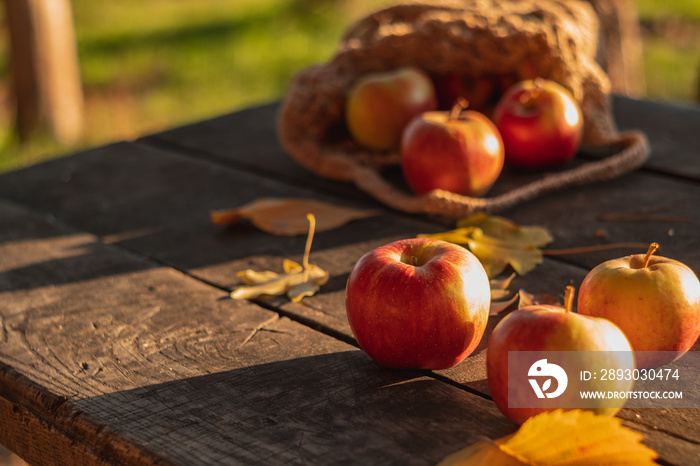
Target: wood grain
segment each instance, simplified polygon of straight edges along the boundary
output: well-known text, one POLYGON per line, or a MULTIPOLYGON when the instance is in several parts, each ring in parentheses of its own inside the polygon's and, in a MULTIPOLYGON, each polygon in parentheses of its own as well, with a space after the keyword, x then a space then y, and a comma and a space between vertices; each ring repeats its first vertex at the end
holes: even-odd
MULTIPOLYGON (((0 176, 0 302, 12 303, 0 309, 0 361, 21 376, 63 400, 91 422, 75 438, 94 438, 99 425, 118 430, 105 434, 91 451, 98 457, 109 456, 112 436, 137 449, 146 459, 176 458, 179 464, 197 464, 198 456, 211 461, 276 462, 322 463, 323 452, 336 451, 338 438, 349 446, 336 457, 344 464, 356 448, 371 462, 433 464, 485 430, 489 437, 513 430, 488 399, 483 350, 488 334, 503 315, 493 318, 479 348, 464 364, 440 373, 396 373, 379 368, 356 349, 344 312, 344 286, 354 262, 369 249, 393 240, 447 229, 443 220, 382 210, 381 214, 316 236, 310 261, 328 270, 332 277, 319 294, 294 305, 283 298, 255 304, 226 300, 227 292, 239 283, 235 273, 245 268, 280 271, 283 258, 301 259, 305 237, 273 237, 243 223, 223 228, 210 224, 208 210, 238 206, 261 196, 312 197, 356 207, 378 207, 352 187, 328 183, 291 164, 273 138, 274 103, 130 143, 117 143, 0 176), (426 423, 450 440, 430 446, 419 427, 426 423), (376 419, 357 407, 368 405, 379 413, 376 419), (425 412, 412 405, 428 402, 425 412), (456 435, 466 428, 467 441, 456 435), (478 420, 459 423, 473 414, 478 420)), ((633 241, 661 241, 663 254, 681 259, 699 271, 698 238, 700 187, 690 177, 670 175, 655 166, 616 180, 565 191, 533 201, 504 214, 519 223, 545 225, 555 236, 555 249, 633 241), (684 220, 601 221, 600 214, 658 205, 673 205, 684 220)), ((700 446, 697 431, 700 409, 673 414, 655 410, 623 410, 620 415, 672 464, 691 464, 700 446)), ((517 277, 511 288, 562 296, 565 285, 578 285, 590 268, 603 260, 638 251, 620 250, 546 257, 543 264, 525 277, 517 277)), ((74 423, 57 415, 19 390, 2 396, 32 410, 38 420, 76 436, 74 423)))
POLYGON ((4 334, 0 347, 0 421, 11 428, 0 440, 32 462, 47 456, 59 464, 72 454, 65 442, 75 442, 76 464, 125 463, 133 464, 272 463, 282 462, 326 464, 331 453, 338 462, 430 464, 485 435, 496 437, 512 432, 515 426, 501 416, 490 401, 416 372, 384 370, 355 348, 244 301, 222 300, 222 291, 99 241, 96 237, 48 222, 16 205, 0 202, 0 218, 12 219, 13 231, 0 239, 0 268, 0 276, 5 284, 21 283, 26 264, 38 260, 45 280, 42 285, 1 291, 4 334), (81 264, 64 262, 89 244, 91 253, 81 259, 81 264), (23 228, 45 239, 38 242, 9 240, 24 237, 23 228), (32 449, 36 441, 45 447, 32 449))
POLYGON ((616 122, 621 130, 634 129, 641 129, 647 136, 651 144, 652 150, 651 158, 646 165, 648 169, 700 181, 700 166, 697 162, 697 152, 694 148, 700 146, 700 134, 697 130, 697 123, 700 119, 700 106, 697 105, 643 102, 626 97, 616 96, 613 101, 613 109, 616 122))

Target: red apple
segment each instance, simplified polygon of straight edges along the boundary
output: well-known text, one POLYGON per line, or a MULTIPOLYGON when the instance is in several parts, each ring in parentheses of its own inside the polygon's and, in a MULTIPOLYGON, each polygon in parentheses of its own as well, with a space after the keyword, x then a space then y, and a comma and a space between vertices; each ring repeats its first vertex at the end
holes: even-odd
POLYGON ((509 88, 499 101, 494 112, 493 119, 500 132, 504 142, 506 162, 517 166, 531 168, 544 168, 563 164, 573 158, 580 145, 582 135, 583 119, 579 105, 567 89, 555 82, 538 78, 539 79, 521 81, 509 88))
POLYGON ((407 67, 384 72, 370 73, 359 78, 349 90, 345 110, 346 123, 351 135, 357 143, 374 150, 397 150, 405 127, 413 117, 423 112, 437 109, 437 99, 433 83, 425 73, 418 68, 407 67))
POLYGON ((700 335, 700 283, 694 272, 686 265, 678 261, 653 254, 659 246, 654 242, 646 254, 633 255, 604 262, 590 271, 582 283, 578 300, 578 313, 607 318, 618 325, 626 334, 634 350, 642 352, 637 354, 637 364, 639 368, 657 367, 675 360, 691 348, 700 335))
POLYGON ((490 302, 490 284, 483 267, 476 257, 465 248, 451 243, 425 238, 414 238, 393 242, 375 249, 362 256, 351 271, 346 288, 346 312, 351 329, 360 347, 377 363, 390 368, 446 369, 464 360, 475 348, 481 339, 487 324, 490 302))
POLYGON ((480 113, 463 109, 466 103, 462 100, 455 105, 452 112, 426 112, 414 118, 405 130, 401 143, 401 165, 403 174, 410 188, 419 195, 438 189, 469 196, 479 196, 485 194, 499 176, 503 167, 504 159, 503 144, 497 129, 490 120, 480 113))
POLYGON ((586 382, 586 388, 581 387, 579 371, 586 370, 592 373, 604 369, 634 370, 634 358, 630 345, 623 332, 615 325, 606 319, 584 316, 571 312, 574 290, 572 286, 567 288, 564 308, 552 305, 534 305, 526 306, 510 313, 495 327, 488 340, 486 359, 488 383, 493 400, 506 417, 519 424, 534 415, 559 408, 581 407, 599 414, 613 415, 624 405, 624 400, 598 400, 587 402, 580 399, 580 390, 627 391, 632 388, 633 380, 604 381, 599 373, 586 382), (542 407, 538 402, 533 384, 528 377, 532 375, 536 365, 524 364, 524 357, 532 355, 537 360, 542 355, 555 355, 563 360, 558 364, 562 370, 568 371, 568 385, 555 385, 558 391, 560 386, 567 389, 550 400, 552 407, 542 407), (511 360, 511 371, 515 364, 524 377, 509 377, 509 358, 516 358, 511 360), (519 380, 516 386, 509 386, 509 380, 519 380))
POLYGON ((439 104, 441 108, 451 109, 459 99, 461 97, 467 100, 471 109, 482 111, 487 107, 493 95, 495 83, 492 78, 484 76, 464 76, 453 73, 435 76, 434 78, 435 86, 439 104))

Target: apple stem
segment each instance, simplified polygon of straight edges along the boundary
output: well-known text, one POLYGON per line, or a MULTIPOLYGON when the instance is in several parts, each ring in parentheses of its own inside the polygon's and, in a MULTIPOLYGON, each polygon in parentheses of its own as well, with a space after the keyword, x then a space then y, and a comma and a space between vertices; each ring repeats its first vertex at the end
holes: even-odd
POLYGON ((566 313, 570 313, 572 311, 575 292, 575 288, 572 286, 567 286, 565 290, 564 307, 564 309, 566 313))
POLYGON ((461 114, 464 110, 468 108, 469 104, 468 100, 461 96, 460 96, 455 103, 452 108, 450 114, 448 118, 450 120, 455 120, 459 119, 461 114))
POLYGON ((411 259, 411 264, 416 267, 418 266, 418 258, 416 256, 412 256, 411 259))
POLYGON ((652 243, 651 243, 644 259, 643 268, 649 267, 648 266, 651 257, 659 248, 660 247, 658 243, 654 242, 652 243))
POLYGON ((311 245, 313 240, 315 229, 315 223, 316 225, 315 216, 311 213, 307 213, 306 217, 309 223, 309 229, 306 242, 305 247, 302 263, 303 269, 303 277, 304 281, 308 281, 309 267, 309 260, 311 245))
POLYGON ((533 80, 534 88, 527 90, 521 94, 520 99, 520 103, 524 105, 534 105, 534 101, 539 95, 542 91, 541 83, 542 85, 542 79, 538 77, 533 80))

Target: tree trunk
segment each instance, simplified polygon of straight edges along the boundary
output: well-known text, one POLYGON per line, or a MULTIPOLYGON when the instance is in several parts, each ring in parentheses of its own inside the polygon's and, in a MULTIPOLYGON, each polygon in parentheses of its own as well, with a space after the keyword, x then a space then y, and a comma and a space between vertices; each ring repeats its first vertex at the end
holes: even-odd
POLYGON ((34 132, 46 132, 62 143, 69 144, 77 141, 81 135, 83 124, 83 99, 70 0, 5 0, 7 21, 10 34, 10 62, 17 105, 17 128, 21 139, 25 140, 34 132))

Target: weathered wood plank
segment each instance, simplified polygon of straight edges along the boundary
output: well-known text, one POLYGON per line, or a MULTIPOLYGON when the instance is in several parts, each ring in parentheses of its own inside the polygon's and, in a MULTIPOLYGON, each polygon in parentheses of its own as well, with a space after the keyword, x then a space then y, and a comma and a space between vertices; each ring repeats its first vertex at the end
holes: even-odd
MULTIPOLYGON (((690 466, 699 464, 700 460, 700 445, 696 443, 684 441, 659 434, 659 432, 656 427, 648 427, 635 422, 623 421, 624 426, 635 430, 642 434, 645 438, 644 443, 659 453, 661 464, 667 464, 690 466)), ((673 418, 677 413, 652 416, 657 419, 662 419, 673 418)), ((697 416, 690 422, 693 422, 691 429, 697 430, 697 416)), ((682 416, 680 421, 684 423, 682 416)))
MULTIPOLYGON (((300 259, 305 237, 277 237, 259 232, 246 224, 222 228, 211 225, 207 215, 209 209, 239 205, 261 196, 271 195, 320 197, 316 192, 279 183, 271 179, 141 146, 119 144, 2 176, 0 195, 59 216, 63 220, 121 245, 179 268, 226 289, 237 284, 236 271, 246 268, 279 268, 283 258, 300 259), (110 173, 107 180, 94 173, 110 173)), ((569 248, 623 242, 662 243, 662 254, 680 258, 695 270, 700 270, 696 231, 700 220, 700 212, 694 201, 700 197, 700 187, 690 182, 644 173, 633 173, 614 181, 567 190, 557 195, 538 199, 503 213, 521 224, 538 224, 548 227, 555 237, 552 248, 569 248), (682 217, 671 221, 602 221, 599 216, 641 206, 678 205, 680 210, 660 214, 682 217)), ((311 259, 330 271, 332 278, 327 290, 341 290, 354 261, 373 247, 393 240, 441 230, 441 226, 387 211, 381 215, 353 223, 334 231, 317 234, 311 259)), ((595 253, 566 255, 562 258, 587 270, 607 259, 641 250, 629 248, 595 253)), ((564 285, 560 279, 551 294, 560 292, 564 285)))
POLYGON ((644 131, 650 141, 652 149, 652 155, 646 166, 655 170, 696 180, 700 180, 700 165, 697 161, 697 149, 700 145, 700 133, 698 129, 700 125, 700 106, 641 101, 619 96, 614 98, 613 103, 614 115, 620 129, 640 129, 644 131))
POLYGON ((38 417, 20 404, 0 396, 0 421, 4 427, 0 431, 0 443, 14 452, 30 464, 38 464, 50 466, 59 466, 67 464, 80 465, 105 465, 110 464, 107 459, 101 457, 92 449, 92 445, 72 435, 58 431, 52 424, 38 417))
POLYGON ((480 435, 495 436, 514 431, 514 426, 495 412, 490 402, 430 378, 407 372, 385 370, 375 365, 358 351, 345 351, 285 360, 161 384, 77 401, 82 409, 116 417, 127 432, 140 432, 147 445, 156 450, 171 449, 179 464, 199 464, 206 462, 221 464, 277 464, 282 463, 335 464, 432 464, 451 452, 474 441, 480 435), (160 426, 168 426, 168 436, 163 434, 144 413, 158 415, 160 426), (189 444, 194 441, 200 444, 194 452, 189 444))
MULTIPOLYGON (((681 251, 698 251, 697 245, 687 249, 688 242, 695 243, 693 232, 697 225, 698 215, 693 201, 698 195, 693 185, 653 175, 645 177, 645 172, 657 171, 700 180, 693 148, 700 144, 700 137, 695 129, 700 123, 700 108, 635 100, 622 97, 614 97, 615 116, 622 129, 642 129, 648 136, 652 146, 652 155, 646 170, 614 180, 569 190, 523 204, 502 214, 513 217, 518 212, 527 212, 517 216, 529 224, 532 212, 540 213, 536 222, 566 233, 571 242, 562 241, 554 246, 563 248, 601 243, 659 241, 663 246, 662 254, 674 255, 681 251), (637 222, 603 221, 586 214, 592 212, 614 214, 632 208, 660 207, 654 217, 665 216, 665 221, 641 213, 637 222), (569 220, 586 219, 573 226, 569 220), (563 215, 561 222, 551 222, 563 215), (658 120, 668 124, 659 125, 658 120)), ((347 185, 341 183, 329 188, 325 181, 294 165, 274 140, 276 104, 270 104, 260 108, 260 112, 266 116, 260 120, 254 109, 162 133, 145 139, 149 143, 167 143, 182 150, 193 150, 192 155, 226 160, 235 165, 246 166, 307 186, 314 186, 347 196, 347 185), (221 129, 227 125, 234 127, 245 125, 246 118, 255 122, 255 129, 249 128, 256 136, 249 139, 221 129), (247 146, 255 147, 265 155, 248 157, 247 146), (255 144, 257 139, 264 140, 264 144, 255 144)), ((495 193, 532 178, 533 174, 509 173, 506 179, 500 180, 494 188, 495 193)), ((613 252, 588 255, 582 265, 589 268, 610 257, 613 252)), ((694 254, 688 265, 700 271, 700 263, 694 254)), ((563 259, 576 262, 580 256, 575 258, 568 256, 563 259)))
MULTIPOLYGON (((692 182, 637 171, 611 182, 604 182, 565 191, 553 196, 543 197, 504 212, 506 216, 521 224, 542 224, 551 230, 555 240, 550 246, 557 249, 630 242, 646 244, 656 241, 662 246, 658 254, 681 260, 697 272, 700 271, 700 239, 697 234, 700 223, 700 207, 697 201, 700 197, 700 185, 692 182), (626 218, 623 214, 631 210, 638 210, 636 217, 626 218)), ((606 260, 634 253, 645 252, 646 247, 635 249, 624 249, 564 255, 557 257, 589 269, 606 260)))
POLYGON ((310 191, 291 187, 270 179, 247 173, 241 173, 207 162, 129 143, 116 143, 4 175, 0 184, 0 195, 48 213, 54 214, 77 226, 89 225, 89 230, 97 234, 142 233, 180 226, 194 219, 208 221, 209 210, 240 205, 251 201, 260 196, 292 196, 309 195, 310 191))
POLYGON ((369 196, 357 190, 349 183, 341 183, 321 178, 301 166, 285 153, 278 142, 276 134, 276 122, 279 102, 249 108, 209 120, 204 123, 197 123, 173 130, 142 138, 138 142, 180 152, 184 152, 223 165, 265 175, 294 184, 314 186, 319 190, 353 198, 366 202, 374 202, 369 196))
MULTIPOLYGON (((209 205, 235 205, 269 193, 273 195, 317 194, 292 188, 257 176, 224 169, 208 163, 178 157, 162 151, 123 144, 76 156, 74 160, 62 159, 45 166, 3 177, 0 193, 44 211, 55 212, 63 220, 93 233, 102 235, 105 241, 122 246, 192 274, 201 279, 227 289, 240 284, 235 272, 248 268, 280 271, 284 257, 300 261, 306 237, 278 237, 260 232, 246 224, 222 228, 211 225, 206 215, 209 205), (190 195, 172 199, 173 192, 181 193, 190 189, 190 195), (72 181, 65 183, 56 180, 56 172, 72 181), (100 179, 95 173, 110 173, 110 180, 100 179)), ((283 305, 283 309, 351 337, 344 311, 343 292, 348 275, 357 258, 373 248, 391 241, 415 236, 420 233, 441 231, 442 227, 387 212, 381 215, 352 223, 334 231, 316 234, 310 260, 330 272, 331 278, 320 295, 299 305, 283 305)), ((514 287, 523 287, 533 292, 558 294, 570 283, 579 282, 584 277, 581 270, 548 260, 548 265, 515 282, 514 287), (543 283, 557 288, 547 290, 543 283), (545 275, 553 282, 541 281, 545 275)))
MULTIPOLYGON (((284 180, 315 186, 322 190, 350 196, 365 196, 344 183, 333 183, 316 176, 293 161, 280 146, 276 137, 276 117, 279 106, 277 102, 250 108, 209 120, 155 134, 142 139, 145 144, 163 145, 201 157, 215 160, 220 163, 262 172, 284 180)), ((646 167, 651 170, 673 174, 700 180, 700 168, 696 161, 694 147, 700 146, 700 136, 696 129, 700 124, 700 111, 698 107, 640 100, 613 95, 613 114, 621 130, 635 129, 643 131, 648 137, 652 150, 652 155, 646 167)), ((499 180, 494 188, 496 192, 503 180, 499 180)))
POLYGON ((18 206, 0 201, 0 218, 11 219, 12 232, 0 238, 0 265, 3 283, 14 283, 15 276, 24 274, 20 263, 43 259, 44 286, 0 291, 3 337, 0 343, 0 422, 15 434, 0 434, 0 439, 28 459, 49 465, 43 458, 56 454, 56 465, 67 458, 66 442, 77 442, 75 459, 81 464, 204 464, 266 464, 282 462, 312 464, 433 464, 450 453, 477 440, 482 435, 494 438, 513 432, 515 426, 500 415, 490 401, 416 372, 387 370, 374 364, 360 350, 243 301, 221 300, 222 291, 109 245, 101 244, 96 237, 50 223, 18 206), (91 244, 91 253, 82 266, 65 266, 64 258, 84 252, 75 245, 91 244), (112 275, 108 269, 121 261, 138 263, 112 275), (11 238, 25 238, 25 232, 43 239, 27 242, 11 238), (76 270, 85 268, 95 273, 91 279, 76 270), (31 450, 34 442, 42 443, 42 448, 31 450))

